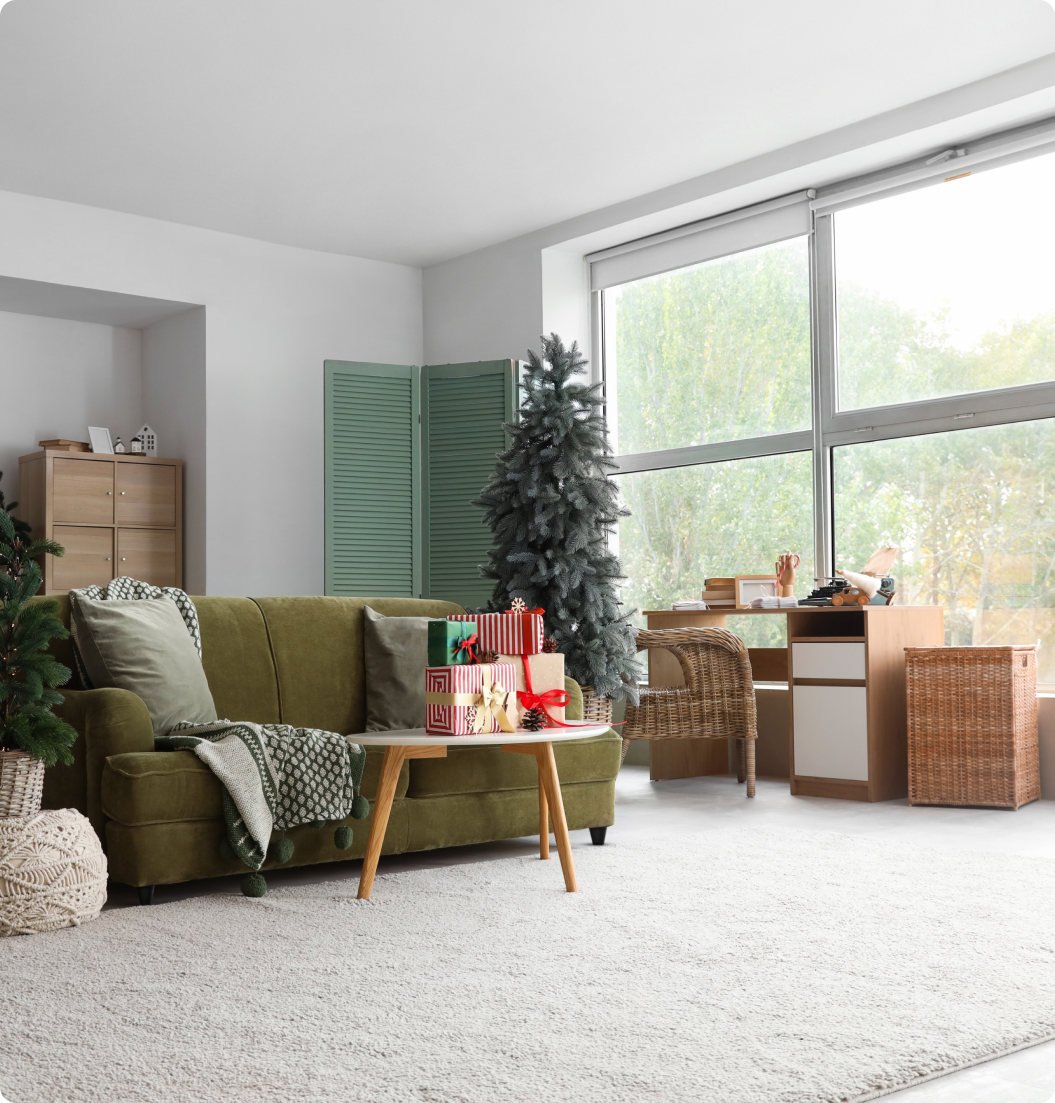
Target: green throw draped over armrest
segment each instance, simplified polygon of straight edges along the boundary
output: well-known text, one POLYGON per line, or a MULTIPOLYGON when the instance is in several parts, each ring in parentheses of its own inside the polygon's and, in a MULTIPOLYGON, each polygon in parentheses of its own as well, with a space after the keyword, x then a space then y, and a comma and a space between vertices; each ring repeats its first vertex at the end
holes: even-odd
POLYGON ((80 738, 74 746, 75 762, 71 767, 58 766, 47 771, 45 777, 44 808, 74 807, 88 818, 99 837, 105 839, 101 795, 102 774, 106 759, 111 755, 154 750, 154 739, 150 715, 142 699, 128 690, 105 688, 82 691, 63 690, 64 703, 53 708, 55 713, 76 729, 80 738))

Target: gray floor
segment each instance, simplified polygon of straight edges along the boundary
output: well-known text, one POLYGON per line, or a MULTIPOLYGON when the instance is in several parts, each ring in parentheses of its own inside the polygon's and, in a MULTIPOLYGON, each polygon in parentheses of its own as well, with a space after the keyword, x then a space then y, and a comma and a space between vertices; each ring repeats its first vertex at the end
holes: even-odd
MULTIPOLYGON (((826 830, 857 834, 874 834, 924 845, 1055 858, 1055 801, 1038 801, 1015 812, 975 809, 909 808, 905 800, 872 804, 790 796, 787 781, 760 780, 755 800, 745 800, 744 789, 729 778, 697 778, 651 783, 646 767, 627 765, 617 783, 617 820, 611 834, 627 832, 657 838, 724 829, 748 821, 786 830, 826 830)), ((1050 1042, 887 1096, 902 1103, 1042 1103, 1055 1100, 1055 1042, 1050 1042)), ((537 839, 524 839, 381 859, 383 870, 433 868, 537 850, 537 839)), ((270 886, 312 883, 340 878, 358 878, 358 861, 268 873, 270 886)), ((156 903, 211 892, 239 892, 237 877, 157 889, 156 903)), ((134 905, 135 891, 114 884, 108 908, 134 905)), ((573 834, 574 846, 591 846, 587 832, 573 834)))

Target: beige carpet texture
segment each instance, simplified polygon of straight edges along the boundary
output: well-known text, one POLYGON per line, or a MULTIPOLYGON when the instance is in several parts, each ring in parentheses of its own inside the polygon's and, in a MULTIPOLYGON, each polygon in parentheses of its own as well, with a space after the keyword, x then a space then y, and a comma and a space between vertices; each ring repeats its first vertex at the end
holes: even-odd
POLYGON ((620 838, 617 825, 605 847, 576 847, 581 893, 563 892, 558 861, 522 857, 385 875, 383 859, 371 901, 357 902, 355 880, 274 889, 262 900, 216 895, 149 907, 112 910, 80 928, 0 941, 0 1095, 14 1103, 406 1102, 437 1103, 841 1103, 862 1100, 1055 1036, 1055 863, 1028 858, 918 850, 858 837, 749 828, 684 837, 670 847, 620 838))

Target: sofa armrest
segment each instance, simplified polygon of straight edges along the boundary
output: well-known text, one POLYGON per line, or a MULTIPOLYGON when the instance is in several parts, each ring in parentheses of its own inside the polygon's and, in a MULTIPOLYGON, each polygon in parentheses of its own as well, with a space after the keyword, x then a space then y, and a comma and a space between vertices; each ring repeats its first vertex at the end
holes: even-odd
POLYGON ((44 807, 74 807, 88 818, 100 838, 105 838, 103 829, 105 820, 101 802, 101 780, 106 759, 111 755, 154 750, 152 722, 145 703, 136 695, 123 689, 106 688, 81 691, 62 690, 64 701, 52 710, 75 729, 80 737, 74 746, 75 762, 70 767, 58 766, 47 771, 45 777, 44 807))
POLYGON ((565 709, 565 715, 567 720, 583 720, 583 699, 581 686, 571 678, 565 677, 565 688, 569 695, 569 699, 565 709))

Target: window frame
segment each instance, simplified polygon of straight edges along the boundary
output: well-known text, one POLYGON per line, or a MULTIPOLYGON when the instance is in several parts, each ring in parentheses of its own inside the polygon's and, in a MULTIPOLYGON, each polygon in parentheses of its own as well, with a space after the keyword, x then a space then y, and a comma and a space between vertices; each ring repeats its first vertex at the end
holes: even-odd
MULTIPOLYGON (((970 428, 1055 418, 1055 381, 851 410, 839 410, 839 360, 834 217, 839 210, 881 200, 906 191, 942 184, 952 168, 955 173, 988 171, 1025 159, 1055 153, 1055 117, 1040 122, 991 135, 919 157, 914 161, 808 192, 788 196, 679 229, 681 234, 704 233, 711 224, 724 226, 726 237, 730 220, 743 228, 744 247, 722 254, 729 256, 758 246, 752 235, 752 220, 808 195, 811 211, 808 235, 811 333, 811 429, 643 453, 615 455, 616 475, 805 451, 813 452, 814 575, 831 576, 834 572, 833 447, 894 438, 925 436, 970 428)), ((595 355, 594 381, 607 385, 603 288, 591 291, 591 328, 595 355)), ((666 235, 657 235, 585 257, 589 263, 638 248, 648 249, 666 235)), ((639 279, 657 273, 645 270, 639 279)))

